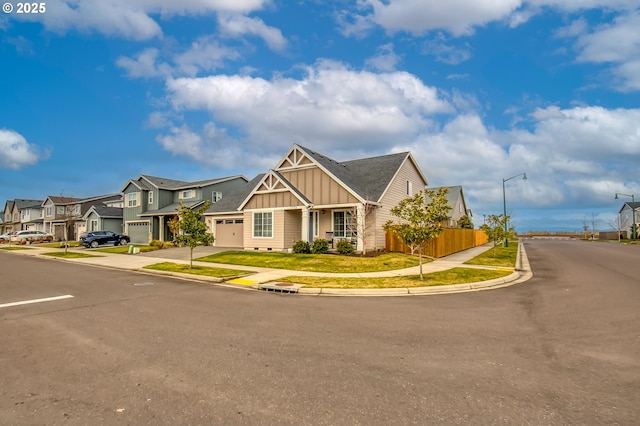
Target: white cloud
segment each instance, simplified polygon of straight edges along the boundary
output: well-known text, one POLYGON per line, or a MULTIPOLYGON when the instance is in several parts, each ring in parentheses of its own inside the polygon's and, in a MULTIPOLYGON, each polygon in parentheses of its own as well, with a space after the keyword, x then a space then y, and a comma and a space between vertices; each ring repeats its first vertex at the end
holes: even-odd
MULTIPOLYGON (((310 67, 306 76, 300 80, 279 77, 268 80, 246 76, 232 76, 220 75, 203 78, 183 78, 169 80, 167 84, 168 96, 176 111, 183 112, 205 110, 214 115, 216 125, 241 130, 237 132, 229 130, 230 134, 247 146, 247 155, 235 161, 253 164, 263 164, 263 157, 268 154, 279 155, 294 142, 337 149, 353 146, 366 147, 365 151, 377 151, 388 148, 389 140, 409 140, 432 125, 429 115, 452 112, 453 108, 441 97, 436 89, 424 85, 413 75, 403 72, 376 74, 365 71, 354 71, 334 62, 320 62, 314 67, 310 67)), ((194 159, 201 159, 202 155, 193 155, 194 159)))
POLYGON ((159 52, 159 50, 155 48, 147 48, 137 54, 132 58, 121 56, 116 60, 116 64, 125 70, 130 77, 138 78, 141 77, 151 77, 168 76, 173 72, 172 68, 166 63, 157 63, 159 52))
POLYGON ((422 49, 422 53, 434 56, 436 60, 451 65, 457 65, 471 58, 471 49, 468 43, 464 43, 464 47, 459 47, 448 44, 447 45, 446 38, 443 34, 439 34, 433 39, 425 42, 422 49))
POLYGON ((262 38, 270 49, 281 52, 285 50, 287 46, 287 41, 283 36, 280 30, 276 28, 268 26, 260 19, 247 17, 242 15, 220 14, 218 21, 221 33, 226 36, 231 37, 237 37, 247 35, 253 35, 262 38))
POLYGON ((388 43, 379 47, 377 55, 366 60, 366 64, 371 67, 380 71, 390 72, 395 70, 396 66, 400 59, 400 57, 394 52, 394 48, 392 43, 388 43))
POLYGON ((189 49, 182 53, 175 55, 173 59, 177 67, 184 75, 195 76, 201 71, 212 71, 218 68, 223 67, 227 59, 237 59, 240 55, 237 51, 231 48, 220 45, 212 36, 202 37, 192 43, 189 49))
POLYGON ((158 13, 163 16, 186 15, 197 15, 215 12, 236 13, 247 13, 261 9, 272 0, 269 0, 106 0, 94 1, 90 0, 51 0, 46 3, 46 13, 40 14, 11 15, 16 19, 39 21, 49 30, 62 33, 72 30, 77 30, 83 32, 96 32, 111 36, 123 37, 128 39, 143 40, 161 36, 162 32, 160 25, 149 15, 158 13))
POLYGON ((39 161, 48 157, 48 153, 35 145, 29 144, 25 138, 20 134, 12 130, 4 128, 0 128, 0 168, 19 169, 23 167, 35 164, 39 161))

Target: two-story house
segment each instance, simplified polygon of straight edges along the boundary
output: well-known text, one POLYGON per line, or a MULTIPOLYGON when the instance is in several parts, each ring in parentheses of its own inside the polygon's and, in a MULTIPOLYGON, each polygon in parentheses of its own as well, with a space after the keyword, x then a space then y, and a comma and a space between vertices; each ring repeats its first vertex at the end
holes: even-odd
POLYGON ((53 234, 56 239, 62 239, 75 240, 86 228, 86 222, 83 218, 84 214, 94 205, 100 206, 106 203, 121 203, 122 195, 118 194, 110 194, 84 198, 67 197, 59 196, 49 196, 42 202, 44 231, 53 234))
POLYGON ((194 182, 189 182, 146 175, 140 175, 139 177, 128 181, 121 189, 124 195, 123 219, 124 233, 130 237, 132 242, 146 244, 152 240, 171 241, 172 237, 168 224, 171 219, 176 215, 180 203, 192 208, 196 208, 208 200, 215 203, 225 198, 227 194, 233 193, 246 185, 247 179, 243 176, 238 175, 194 182))
MULTIPOLYGON (((471 210, 467 206, 462 187, 458 185, 456 186, 451 186, 443 187, 448 189, 446 196, 448 203, 451 208, 448 220, 444 223, 442 225, 449 228, 454 228, 458 227, 458 221, 464 216, 468 216, 471 221, 473 215, 471 210)), ((441 187, 431 187, 427 189, 437 192, 441 187)), ((430 199, 426 199, 425 202, 430 202, 430 199)))
POLYGON ((3 233, 24 230, 42 230, 42 219, 40 209, 41 200, 17 199, 6 201, 3 214, 4 218, 2 229, 3 233))

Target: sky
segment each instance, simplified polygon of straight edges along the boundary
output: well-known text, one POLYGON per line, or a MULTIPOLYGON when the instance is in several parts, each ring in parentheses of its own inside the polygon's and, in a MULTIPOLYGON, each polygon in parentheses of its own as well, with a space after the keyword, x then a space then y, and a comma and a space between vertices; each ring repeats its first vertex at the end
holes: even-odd
POLYGON ((274 167, 295 142, 340 161, 411 150, 431 187, 461 185, 476 226, 481 225, 486 215, 503 213, 503 181, 508 211, 517 230, 581 231, 585 223, 600 230, 615 229, 619 209, 629 196, 614 200, 615 193, 640 196, 640 0, 50 0, 29 8, 14 1, 4 2, 0 20, 0 203, 15 198, 43 199, 50 195, 84 197, 119 192, 128 180, 144 174, 189 181, 241 174, 249 179, 274 167))

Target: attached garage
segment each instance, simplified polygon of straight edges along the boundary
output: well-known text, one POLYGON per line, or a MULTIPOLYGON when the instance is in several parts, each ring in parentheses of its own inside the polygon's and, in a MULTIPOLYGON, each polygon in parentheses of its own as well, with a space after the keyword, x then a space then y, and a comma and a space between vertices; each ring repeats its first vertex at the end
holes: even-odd
POLYGON ((214 232, 215 240, 214 244, 218 247, 243 247, 243 219, 215 219, 215 228, 214 232))
POLYGON ((126 225, 125 233, 129 236, 132 243, 143 244, 148 244, 150 240, 150 221, 137 221, 135 222, 127 222, 126 225))

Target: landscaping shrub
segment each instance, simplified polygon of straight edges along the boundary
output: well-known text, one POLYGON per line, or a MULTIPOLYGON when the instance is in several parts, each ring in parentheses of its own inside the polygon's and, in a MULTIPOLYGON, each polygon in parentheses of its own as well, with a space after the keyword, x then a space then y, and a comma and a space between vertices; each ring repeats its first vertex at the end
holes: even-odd
POLYGON ((173 242, 164 242, 161 248, 164 249, 172 248, 176 246, 175 245, 173 242))
POLYGON ((309 243, 305 241, 298 241, 294 244, 293 249, 293 253, 311 253, 311 248, 309 243))
POLYGON ((156 249, 162 249, 164 244, 164 242, 159 240, 152 240, 149 245, 155 248, 156 249))
POLYGON ((317 239, 313 241, 312 253, 317 254, 324 254, 328 253, 329 247, 329 245, 327 241, 323 239, 317 239))
POLYGON ((351 241, 345 240, 347 239, 342 239, 337 243, 336 247, 336 251, 340 254, 344 255, 348 254, 352 254, 354 253, 354 249, 350 242, 351 241))

